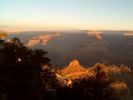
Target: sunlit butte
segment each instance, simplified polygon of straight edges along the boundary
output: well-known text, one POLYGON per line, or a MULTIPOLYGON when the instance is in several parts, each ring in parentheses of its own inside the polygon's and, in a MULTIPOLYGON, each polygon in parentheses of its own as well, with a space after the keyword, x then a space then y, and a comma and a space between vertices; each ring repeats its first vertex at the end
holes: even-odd
POLYGON ((11 31, 15 31, 32 30, 32 31, 37 30, 78 30, 76 29, 82 30, 86 29, 101 30, 133 30, 133 22, 132 17, 133 19, 133 12, 132 14, 133 8, 133 1, 131 0, 1 0, 0 3, 0 13, 1 11, 0 18, 0 29, 11 31))

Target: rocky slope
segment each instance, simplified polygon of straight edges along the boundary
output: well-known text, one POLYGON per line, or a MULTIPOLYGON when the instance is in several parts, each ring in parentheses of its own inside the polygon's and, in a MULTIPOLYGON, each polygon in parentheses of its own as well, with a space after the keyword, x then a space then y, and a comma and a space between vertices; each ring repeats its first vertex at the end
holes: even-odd
MULTIPOLYGON (((64 68, 60 70, 59 69, 57 75, 59 75, 62 79, 63 80, 67 80, 65 81, 67 85, 68 85, 72 84, 72 80, 82 78, 87 76, 91 76, 94 75, 97 67, 98 65, 101 69, 101 70, 105 72, 107 76, 109 76, 113 81, 112 85, 111 83, 111 87, 112 87, 116 90, 116 94, 120 97, 121 97, 122 100, 133 100, 133 81, 132 76, 133 78, 133 72, 129 67, 122 65, 118 67, 119 66, 111 65, 107 65, 98 63, 93 66, 88 68, 89 67, 83 67, 82 64, 81 66, 77 60, 72 60, 69 64, 69 65, 64 68)), ((60 79, 59 76, 58 78, 60 79)))

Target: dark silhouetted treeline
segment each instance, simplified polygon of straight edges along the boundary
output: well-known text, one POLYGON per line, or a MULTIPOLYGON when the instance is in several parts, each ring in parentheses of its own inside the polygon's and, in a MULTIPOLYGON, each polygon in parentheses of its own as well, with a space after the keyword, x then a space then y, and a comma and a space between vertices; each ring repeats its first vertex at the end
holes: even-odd
POLYGON ((44 51, 40 49, 35 49, 33 50, 28 48, 24 46, 23 42, 20 39, 16 38, 12 38, 10 42, 6 42, 2 40, 0 40, 0 100, 117 100, 119 99, 115 98, 114 90, 110 87, 111 81, 106 75, 105 73, 101 71, 99 66, 97 67, 96 74, 93 76, 75 80, 73 80, 73 84, 69 85, 70 86, 64 85, 63 85, 58 81, 60 81, 56 76, 55 72, 57 71, 52 68, 47 68, 43 70, 42 67, 44 65, 50 65, 50 59, 46 57, 47 52, 44 51))

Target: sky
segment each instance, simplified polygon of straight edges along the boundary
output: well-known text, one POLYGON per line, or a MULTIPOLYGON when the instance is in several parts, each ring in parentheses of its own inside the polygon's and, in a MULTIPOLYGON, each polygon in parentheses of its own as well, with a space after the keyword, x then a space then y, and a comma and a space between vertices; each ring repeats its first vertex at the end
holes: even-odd
POLYGON ((9 29, 13 28, 17 29, 38 30, 50 30, 55 29, 59 30, 68 29, 78 29, 83 30, 83 29, 104 30, 133 30, 133 0, 0 0, 0 29, 4 28, 9 29))

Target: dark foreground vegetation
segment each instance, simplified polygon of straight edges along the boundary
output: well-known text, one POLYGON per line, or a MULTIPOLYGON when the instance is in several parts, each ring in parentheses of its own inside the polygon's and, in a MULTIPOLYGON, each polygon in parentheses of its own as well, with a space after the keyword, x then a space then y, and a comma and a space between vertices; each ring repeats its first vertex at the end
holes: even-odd
POLYGON ((55 69, 49 67, 49 68, 43 70, 42 67, 44 65, 49 65, 50 67, 50 59, 46 57, 47 52, 44 51, 39 49, 33 50, 28 48, 24 46, 20 39, 16 38, 15 38, 10 41, 11 42, 6 42, 2 40, 0 40, 0 100, 117 100, 119 99, 115 97, 115 93, 113 89, 113 88, 110 87, 111 82, 112 82, 105 73, 101 71, 99 66, 98 65, 94 76, 88 77, 87 77, 80 79, 73 80, 73 84, 69 85, 63 85, 56 76, 56 70, 53 70, 55 69))

